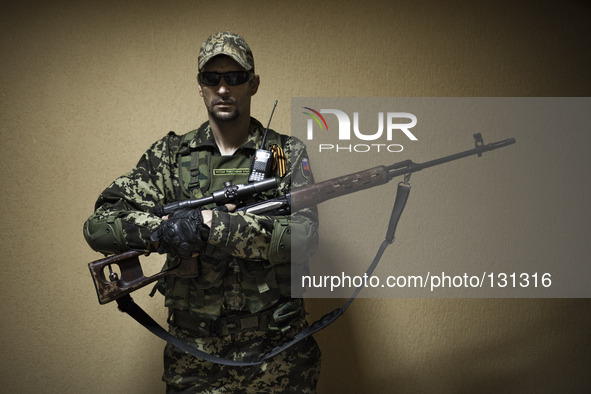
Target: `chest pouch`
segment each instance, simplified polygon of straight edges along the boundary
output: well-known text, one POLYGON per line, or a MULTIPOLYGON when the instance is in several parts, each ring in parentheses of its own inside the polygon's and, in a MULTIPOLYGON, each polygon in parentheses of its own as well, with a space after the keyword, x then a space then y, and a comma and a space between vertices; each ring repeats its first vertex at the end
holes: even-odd
POLYGON ((191 150, 188 146, 184 146, 179 150, 178 159, 179 181, 181 185, 182 195, 180 199, 203 198, 210 186, 209 172, 211 157, 211 152, 207 149, 191 150))

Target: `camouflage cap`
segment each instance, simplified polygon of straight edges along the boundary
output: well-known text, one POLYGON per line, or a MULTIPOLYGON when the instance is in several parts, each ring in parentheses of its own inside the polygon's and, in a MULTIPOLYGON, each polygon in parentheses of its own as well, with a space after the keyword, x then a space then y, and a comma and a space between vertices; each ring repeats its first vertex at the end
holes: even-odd
POLYGON ((225 55, 229 56, 241 65, 246 70, 254 70, 254 60, 253 55, 248 45, 240 35, 228 32, 220 32, 211 35, 202 45, 198 57, 198 68, 200 72, 204 65, 212 58, 218 55, 225 55))

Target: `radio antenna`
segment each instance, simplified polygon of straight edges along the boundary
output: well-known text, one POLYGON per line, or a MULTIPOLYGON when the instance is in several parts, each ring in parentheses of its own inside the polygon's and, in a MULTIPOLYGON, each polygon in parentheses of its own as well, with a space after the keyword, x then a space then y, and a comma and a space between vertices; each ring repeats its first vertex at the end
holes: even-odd
POLYGON ((272 118, 276 107, 278 102, 279 101, 275 100, 273 108, 266 128, 261 142, 260 149, 264 149, 266 141, 267 135, 272 118))

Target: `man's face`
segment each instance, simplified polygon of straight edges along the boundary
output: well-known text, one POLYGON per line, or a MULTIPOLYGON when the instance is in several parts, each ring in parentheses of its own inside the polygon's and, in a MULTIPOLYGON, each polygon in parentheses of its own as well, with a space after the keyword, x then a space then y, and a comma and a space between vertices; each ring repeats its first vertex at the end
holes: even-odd
MULTIPOLYGON (((239 118, 242 115, 250 117, 250 108, 251 96, 257 92, 260 81, 257 74, 250 81, 234 86, 229 85, 223 77, 216 86, 207 86, 200 83, 198 87, 200 96, 203 97, 205 105, 210 116, 220 121, 232 121, 239 118)), ((220 55, 213 58, 204 65, 201 72, 213 72, 222 73, 234 71, 245 71, 240 65, 230 57, 224 55, 220 55)))

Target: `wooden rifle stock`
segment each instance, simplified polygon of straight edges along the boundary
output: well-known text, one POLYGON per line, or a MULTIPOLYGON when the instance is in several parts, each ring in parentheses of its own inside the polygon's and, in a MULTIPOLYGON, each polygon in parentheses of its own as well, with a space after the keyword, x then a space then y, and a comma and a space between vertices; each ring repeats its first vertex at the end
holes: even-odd
POLYGON ((322 202, 338 197, 381 185, 389 182, 391 178, 389 177, 385 166, 378 166, 366 170, 335 178, 296 189, 290 193, 291 203, 290 205, 293 212, 309 207, 314 206, 322 202))
MULTIPOLYGON (((379 166, 295 189, 286 195, 241 208, 237 210, 249 213, 283 215, 316 205, 328 200, 384 184, 396 177, 413 173, 427 168, 474 155, 480 157, 482 153, 504 147, 516 143, 514 138, 504 140, 488 144, 483 143, 482 137, 479 133, 474 135, 476 148, 422 163, 415 163, 410 160, 403 161, 389 166, 379 166)), ((100 305, 110 302, 169 275, 184 277, 194 276, 193 267, 183 263, 148 277, 144 276, 139 259, 143 252, 130 251, 101 259, 88 264, 95 285, 100 305), (121 278, 110 270, 112 265, 118 266, 121 273, 121 278), (109 274, 104 273, 107 267, 109 274)), ((196 204, 182 203, 182 207, 197 208, 196 204)), ((268 187, 272 184, 268 182, 263 186, 268 187)), ((250 192, 250 189, 244 188, 245 192, 250 192)))

